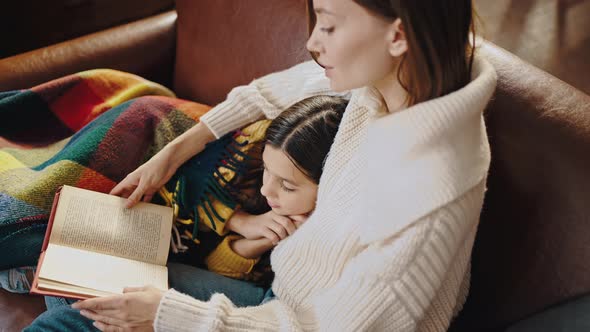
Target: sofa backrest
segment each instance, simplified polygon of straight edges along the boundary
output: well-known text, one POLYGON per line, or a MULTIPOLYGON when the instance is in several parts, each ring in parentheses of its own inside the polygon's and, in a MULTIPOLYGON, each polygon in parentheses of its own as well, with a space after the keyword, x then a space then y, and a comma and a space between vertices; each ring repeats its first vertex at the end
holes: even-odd
MULTIPOLYGON (((483 331, 500 327, 557 303, 590 291, 590 245, 586 238, 590 231, 590 208, 585 203, 590 194, 590 159, 586 150, 590 147, 590 97, 542 71, 533 67, 487 41, 479 50, 495 65, 499 75, 498 89, 486 112, 488 132, 492 148, 492 161, 486 197, 473 257, 471 291, 463 312, 454 324, 458 331, 483 331)), ((308 33, 307 28, 305 0, 220 0, 210 1, 176 0, 178 14, 175 75, 175 89, 179 96, 213 105, 223 100, 231 88, 271 72, 286 68, 309 58, 304 46, 308 33)))
POLYGON ((311 58, 304 45, 308 35, 306 20, 306 0, 259 0, 255 1, 225 0, 206 1, 178 0, 176 6, 178 15, 177 22, 177 44, 174 88, 177 95, 209 104, 215 104, 224 100, 226 95, 232 87, 248 83, 254 78, 286 68, 311 58))

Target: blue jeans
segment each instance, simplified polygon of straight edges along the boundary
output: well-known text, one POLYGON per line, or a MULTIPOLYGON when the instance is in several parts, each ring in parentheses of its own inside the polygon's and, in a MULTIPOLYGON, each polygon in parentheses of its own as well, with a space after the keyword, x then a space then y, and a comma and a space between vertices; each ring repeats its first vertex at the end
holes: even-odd
MULTIPOLYGON (((224 293, 237 307, 253 306, 263 303, 274 297, 271 290, 247 282, 224 277, 209 271, 186 265, 175 263, 169 263, 168 268, 170 286, 178 291, 189 295, 199 300, 208 301, 214 293, 224 293)), ((61 298, 45 297, 48 310, 41 315, 28 327, 23 331, 98 331, 92 324, 92 321, 80 315, 78 311, 73 309, 69 306, 73 301, 61 298)))
POLYGON ((29 283, 29 276, 31 276, 35 273, 36 267, 31 266, 31 267, 12 268, 12 269, 0 271, 0 288, 13 293, 22 293, 24 294, 29 293, 31 286, 29 283))

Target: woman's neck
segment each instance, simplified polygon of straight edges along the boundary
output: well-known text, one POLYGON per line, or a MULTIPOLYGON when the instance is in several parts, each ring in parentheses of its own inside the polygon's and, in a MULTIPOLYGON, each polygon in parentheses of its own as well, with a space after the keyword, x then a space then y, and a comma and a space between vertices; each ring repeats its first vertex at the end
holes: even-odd
POLYGON ((378 90, 382 97, 389 113, 393 113, 404 109, 407 107, 407 103, 408 95, 406 91, 402 86, 399 81, 397 77, 394 73, 392 73, 374 84, 374 87, 378 90))

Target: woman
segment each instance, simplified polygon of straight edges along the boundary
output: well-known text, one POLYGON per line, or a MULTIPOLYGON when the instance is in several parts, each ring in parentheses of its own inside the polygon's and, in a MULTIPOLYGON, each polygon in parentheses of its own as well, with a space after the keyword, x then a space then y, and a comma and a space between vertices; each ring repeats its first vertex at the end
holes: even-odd
MULTIPOLYGON (((313 62, 298 65, 286 71, 270 75, 233 90, 226 100, 202 118, 202 123, 188 131, 131 174, 114 189, 113 193, 129 198, 130 204, 149 199, 183 161, 201 150, 206 142, 264 116, 272 119, 281 108, 310 95, 351 90, 350 100, 321 176, 316 209, 303 226, 276 246, 270 259, 276 277, 272 289, 276 297, 252 296, 248 307, 238 307, 231 301, 244 291, 218 288, 222 294, 209 295, 196 291, 187 296, 172 289, 163 293, 152 288, 131 289, 125 295, 78 302, 75 306, 101 330, 112 331, 139 329, 174 330, 333 330, 444 331, 463 304, 468 288, 469 259, 483 199, 490 155, 482 113, 495 87, 496 76, 492 67, 482 59, 473 59, 468 37, 472 23, 472 4, 470 0, 395 1, 379 0, 314 0, 310 5, 310 23, 314 27, 307 46, 323 69, 313 62)), ((40 317, 32 327, 52 326, 85 320, 72 310, 57 308, 40 317)), ((209 282, 208 287, 213 288, 222 281, 205 280, 195 270, 193 284, 209 282)))

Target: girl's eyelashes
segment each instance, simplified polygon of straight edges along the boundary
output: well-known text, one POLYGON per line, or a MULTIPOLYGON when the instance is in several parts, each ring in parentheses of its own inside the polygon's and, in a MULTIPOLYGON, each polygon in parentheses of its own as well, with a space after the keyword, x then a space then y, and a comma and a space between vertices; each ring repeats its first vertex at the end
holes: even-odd
MULTIPOLYGON (((286 187, 283 181, 280 181, 281 189, 285 191, 286 192, 291 192, 295 191, 295 189, 286 187)), ((267 169, 265 164, 263 162, 262 166, 264 171, 264 174, 262 175, 266 176, 267 174, 267 169)))
POLYGON ((327 28, 320 28, 320 31, 326 33, 326 34, 330 34, 334 31, 334 27, 331 27, 327 28))
POLYGON ((281 183, 281 187, 284 191, 288 192, 292 192, 296 190, 291 188, 286 187, 284 183, 282 181, 281 183))

